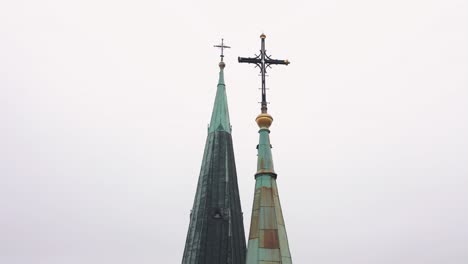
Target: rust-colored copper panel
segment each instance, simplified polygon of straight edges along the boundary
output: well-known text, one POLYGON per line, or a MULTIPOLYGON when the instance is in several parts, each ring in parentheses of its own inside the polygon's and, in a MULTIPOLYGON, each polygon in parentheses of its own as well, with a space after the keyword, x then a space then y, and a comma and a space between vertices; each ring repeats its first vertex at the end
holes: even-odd
POLYGON ((273 202, 272 189, 273 188, 262 187, 261 190, 261 206, 274 206, 273 202))
POLYGON ((259 163, 260 165, 259 166, 262 171, 265 167, 264 163, 264 159, 263 158, 259 158, 259 163))
POLYGON ((265 248, 274 249, 278 249, 279 247, 279 243, 277 230, 275 229, 270 229, 268 230, 261 230, 260 233, 260 247, 265 248))

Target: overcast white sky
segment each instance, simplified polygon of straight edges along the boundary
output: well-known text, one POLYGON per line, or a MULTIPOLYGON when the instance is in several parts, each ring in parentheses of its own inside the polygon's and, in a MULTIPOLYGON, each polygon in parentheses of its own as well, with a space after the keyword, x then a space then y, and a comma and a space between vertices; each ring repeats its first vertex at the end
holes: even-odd
POLYGON ((297 263, 344 264, 467 264, 468 258, 468 6, 467 0, 324 1, 112 1, 4 0, 0 7, 0 264, 45 264, 106 263, 121 264, 180 263, 217 83, 219 51, 211 47, 223 37, 232 48, 226 52, 226 80, 241 197, 247 231, 249 227, 256 165, 257 128, 254 119, 259 111, 259 79, 252 65, 237 64, 237 56, 251 56, 259 50, 259 35, 265 31, 268 51, 274 58, 291 60, 290 66, 278 66, 269 72, 269 110, 275 119, 271 134, 279 188, 293 260, 297 263))

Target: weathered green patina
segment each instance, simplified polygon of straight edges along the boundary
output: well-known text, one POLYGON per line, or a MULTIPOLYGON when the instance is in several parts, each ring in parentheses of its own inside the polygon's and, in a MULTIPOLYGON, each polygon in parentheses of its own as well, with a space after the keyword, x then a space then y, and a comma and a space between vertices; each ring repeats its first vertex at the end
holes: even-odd
POLYGON ((216 96, 212 114, 209 130, 210 133, 216 131, 223 131, 231 133, 229 114, 227 100, 225 85, 224 80, 224 66, 220 68, 219 79, 218 83, 216 96))
POLYGON ((190 222, 184 252, 182 264, 245 264, 246 246, 242 213, 239 195, 231 132, 224 79, 224 68, 225 64, 221 62, 217 91, 206 143, 196 194, 190 218, 190 222))
POLYGON ((292 263, 284 220, 283 217, 276 181, 276 174, 274 170, 269 134, 270 132, 269 127, 272 121, 272 117, 264 113, 262 118, 271 119, 270 121, 266 120, 266 124, 257 118, 257 122, 260 127, 259 132, 260 136, 258 148, 258 156, 255 191, 248 244, 247 257, 246 264, 290 264, 292 263))
POLYGON ((261 33, 261 47, 260 54, 252 58, 238 58, 240 63, 251 63, 260 68, 262 80, 262 92, 261 113, 257 116, 256 121, 260 129, 259 132, 260 136, 258 150, 257 171, 255 175, 256 182, 249 237, 246 264, 290 264, 292 263, 286 231, 276 183, 277 175, 274 170, 269 134, 271 133, 269 129, 273 121, 272 116, 268 114, 267 108, 265 79, 266 75, 266 69, 272 65, 289 65, 289 60, 275 60, 266 54, 265 43, 265 35, 261 33))

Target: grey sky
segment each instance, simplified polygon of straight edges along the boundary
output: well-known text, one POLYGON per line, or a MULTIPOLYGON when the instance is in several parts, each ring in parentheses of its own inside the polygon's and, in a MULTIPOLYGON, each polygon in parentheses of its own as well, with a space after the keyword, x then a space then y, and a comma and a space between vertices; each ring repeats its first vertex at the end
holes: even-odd
POLYGON ((0 263, 16 264, 135 263, 180 263, 217 82, 219 51, 211 47, 223 37, 232 48, 226 52, 225 74, 238 173, 246 230, 249 226, 256 162, 257 129, 254 119, 259 111, 259 79, 253 67, 237 64, 237 56, 251 56, 259 50, 259 34, 265 31, 268 52, 276 58, 289 58, 292 65, 272 68, 268 82, 269 109, 274 118, 271 136, 275 166, 292 256, 295 263, 356 264, 463 264, 468 262, 468 2, 463 0, 432 1, 139 1, 23 1, 0 2, 0 263))

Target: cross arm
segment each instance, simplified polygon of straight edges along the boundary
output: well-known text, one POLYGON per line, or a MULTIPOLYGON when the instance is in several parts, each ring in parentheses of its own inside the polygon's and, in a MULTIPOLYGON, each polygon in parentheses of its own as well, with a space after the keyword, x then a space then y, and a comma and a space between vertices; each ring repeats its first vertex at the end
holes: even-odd
POLYGON ((238 62, 241 63, 250 63, 257 64, 261 62, 262 61, 258 58, 250 58, 238 57, 238 62))
POLYGON ((287 60, 282 60, 270 59, 266 59, 265 62, 267 64, 277 64, 288 65, 290 62, 287 60))

